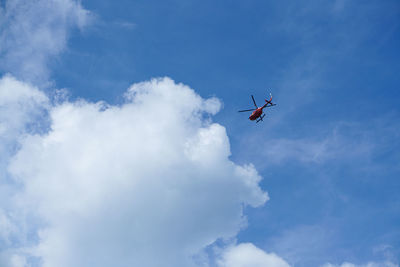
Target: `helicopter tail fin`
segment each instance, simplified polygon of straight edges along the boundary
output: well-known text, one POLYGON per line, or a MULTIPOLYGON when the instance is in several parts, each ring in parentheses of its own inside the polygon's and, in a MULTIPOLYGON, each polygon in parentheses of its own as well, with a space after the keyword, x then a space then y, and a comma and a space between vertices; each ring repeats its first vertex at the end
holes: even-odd
POLYGON ((269 100, 265 99, 266 104, 267 103, 271 103, 272 99, 272 95, 270 92, 270 99, 269 100))

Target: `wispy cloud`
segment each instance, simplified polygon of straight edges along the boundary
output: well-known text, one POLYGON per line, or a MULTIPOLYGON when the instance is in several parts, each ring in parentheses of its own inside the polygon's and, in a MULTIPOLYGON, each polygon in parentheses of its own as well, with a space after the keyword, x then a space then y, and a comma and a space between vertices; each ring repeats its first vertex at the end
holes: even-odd
POLYGON ((4 72, 9 72, 18 78, 28 81, 36 83, 44 84, 50 76, 49 66, 51 59, 61 53, 66 47, 68 36, 71 30, 76 27, 81 29, 87 25, 91 17, 89 12, 82 7, 80 2, 72 0, 51 1, 49 0, 27 1, 23 0, 6 0, 4 7, 0 7, 0 14, 2 14, 0 22, 0 69, 4 72))
POLYGON ((308 262, 309 265, 317 266, 318 262, 330 256, 328 252, 334 239, 335 235, 334 230, 325 228, 318 225, 300 225, 292 229, 286 229, 278 236, 268 239, 268 247, 273 250, 286 259, 293 266, 304 266, 303 262, 308 262))
MULTIPOLYGON (((340 126, 333 130, 327 137, 311 139, 312 138, 288 139, 283 138, 279 139, 271 139, 263 149, 263 154, 269 164, 279 164, 286 163, 289 161, 299 161, 303 163, 313 163, 320 164, 325 163, 328 161, 346 161, 350 159, 365 159, 367 160, 371 158, 375 145, 372 140, 366 140, 363 133, 356 134, 354 130, 359 132, 359 129, 353 127, 353 132, 344 133, 340 126)), ((346 127, 348 131, 350 127, 346 127)))
POLYGON ((389 261, 385 261, 383 262, 370 262, 363 264, 354 264, 349 262, 345 262, 339 265, 327 263, 320 267, 398 267, 399 265, 389 261))
POLYGON ((132 30, 136 29, 137 26, 138 25, 132 22, 126 21, 115 21, 114 24, 115 25, 118 27, 128 30, 132 30))

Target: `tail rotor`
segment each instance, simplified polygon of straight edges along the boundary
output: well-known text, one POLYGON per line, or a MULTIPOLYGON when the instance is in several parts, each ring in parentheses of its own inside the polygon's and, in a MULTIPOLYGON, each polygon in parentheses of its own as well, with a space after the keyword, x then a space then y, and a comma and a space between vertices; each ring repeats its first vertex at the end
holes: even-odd
POLYGON ((273 98, 271 92, 270 94, 270 99, 269 100, 265 99, 266 104, 267 103, 271 103, 272 99, 273 98))

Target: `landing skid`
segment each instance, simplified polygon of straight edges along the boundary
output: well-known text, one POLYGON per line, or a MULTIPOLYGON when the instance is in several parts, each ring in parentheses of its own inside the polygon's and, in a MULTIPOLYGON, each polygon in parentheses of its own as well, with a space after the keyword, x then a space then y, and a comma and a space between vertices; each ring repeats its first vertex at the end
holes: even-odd
POLYGON ((260 118, 255 122, 257 123, 261 121, 263 121, 263 119, 265 116, 265 114, 261 115, 260 118))

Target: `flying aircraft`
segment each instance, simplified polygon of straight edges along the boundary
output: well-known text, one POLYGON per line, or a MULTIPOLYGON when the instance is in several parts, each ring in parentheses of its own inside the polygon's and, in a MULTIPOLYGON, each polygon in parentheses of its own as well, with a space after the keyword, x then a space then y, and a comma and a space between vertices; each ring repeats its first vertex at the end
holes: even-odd
POLYGON ((240 112, 244 112, 253 111, 249 118, 249 119, 253 121, 256 120, 256 123, 260 122, 258 121, 263 121, 263 119, 265 116, 265 114, 263 114, 263 109, 267 107, 275 106, 277 104, 272 103, 272 96, 270 93, 270 98, 269 100, 265 100, 266 103, 261 107, 258 107, 254 99, 253 95, 251 95, 255 108, 251 109, 237 111, 240 112))

